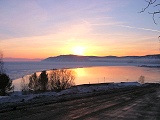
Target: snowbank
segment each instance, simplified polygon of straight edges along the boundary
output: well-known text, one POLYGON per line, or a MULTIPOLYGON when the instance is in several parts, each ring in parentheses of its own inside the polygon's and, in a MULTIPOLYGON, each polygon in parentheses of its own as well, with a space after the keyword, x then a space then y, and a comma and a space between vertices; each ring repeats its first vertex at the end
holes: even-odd
POLYGON ((88 93, 96 92, 105 91, 112 89, 124 88, 127 87, 141 86, 143 85, 137 82, 123 82, 121 83, 109 83, 93 84, 89 84, 79 85, 72 87, 69 89, 64 90, 60 92, 47 92, 38 94, 34 94, 22 95, 22 93, 17 91, 18 92, 15 92, 9 96, 0 96, 0 104, 7 103, 18 103, 25 102, 37 99, 45 99, 52 98, 54 97, 55 99, 60 96, 67 95, 80 95, 88 93))

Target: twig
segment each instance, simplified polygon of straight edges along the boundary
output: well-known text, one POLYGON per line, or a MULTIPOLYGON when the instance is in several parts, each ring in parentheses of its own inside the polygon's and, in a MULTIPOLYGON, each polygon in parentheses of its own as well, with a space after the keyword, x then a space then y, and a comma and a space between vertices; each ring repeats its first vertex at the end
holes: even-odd
POLYGON ((150 14, 152 14, 152 18, 155 24, 157 24, 155 20, 155 14, 160 14, 160 10, 152 13, 148 12, 150 14))
POLYGON ((142 11, 140 11, 140 13, 145 12, 147 8, 150 8, 148 7, 156 2, 156 0, 152 1, 153 0, 146 1, 148 0, 144 0, 149 4, 144 8, 143 7, 142 11))

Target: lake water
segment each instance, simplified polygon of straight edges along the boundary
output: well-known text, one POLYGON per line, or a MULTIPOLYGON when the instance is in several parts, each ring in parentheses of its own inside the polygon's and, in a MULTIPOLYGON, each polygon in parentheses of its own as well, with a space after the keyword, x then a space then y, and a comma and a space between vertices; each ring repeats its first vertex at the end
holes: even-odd
MULTIPOLYGON (((17 79, 25 75, 28 75, 38 71, 48 70, 52 69, 69 68, 76 68, 83 67, 100 66, 114 66, 112 67, 117 66, 137 66, 144 65, 148 65, 150 64, 133 63, 126 63, 110 62, 5 62, 5 66, 7 74, 9 74, 9 75, 12 80, 17 79)), ((159 64, 152 64, 153 67, 153 65, 155 66, 159 66, 159 64)), ((148 68, 143 68, 146 69, 148 70, 148 68)), ((106 76, 101 76, 104 77, 106 76)), ((150 68, 149 70, 151 70, 150 68)))
MULTIPOLYGON (((76 85, 83 84, 101 83, 116 82, 134 82, 139 80, 140 76, 144 76, 145 78, 145 82, 160 82, 160 68, 149 68, 145 67, 127 66, 100 66, 96 67, 89 67, 79 68, 69 69, 72 70, 76 73, 75 83, 76 85)), ((16 79, 18 80, 14 80, 13 83, 15 86, 15 90, 19 90, 20 89, 21 79, 16 79)), ((47 72, 51 72, 53 70, 51 70, 47 72)))
POLYGON ((127 82, 138 81, 141 75, 145 77, 145 82, 160 82, 160 69, 156 68, 137 67, 133 66, 101 66, 99 67, 94 67, 82 68, 72 69, 77 73, 77 77, 75 81, 77 83, 75 84, 80 84, 97 83, 114 82, 127 82))

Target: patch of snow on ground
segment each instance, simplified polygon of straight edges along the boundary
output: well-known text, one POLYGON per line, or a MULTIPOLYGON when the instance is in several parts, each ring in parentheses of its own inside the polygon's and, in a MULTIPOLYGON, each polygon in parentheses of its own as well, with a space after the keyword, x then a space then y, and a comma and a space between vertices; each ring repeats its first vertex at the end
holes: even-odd
POLYGON ((125 82, 121 83, 114 83, 104 84, 106 83, 102 84, 92 84, 80 85, 72 87, 69 89, 63 90, 60 92, 47 92, 38 94, 34 94, 22 95, 22 93, 17 91, 17 92, 14 93, 9 96, 0 96, 0 104, 5 103, 17 103, 32 100, 36 98, 41 99, 39 98, 51 97, 55 97, 55 98, 59 96, 66 95, 82 94, 94 92, 107 91, 105 90, 113 89, 129 87, 134 86, 140 86, 142 85, 137 82, 125 82))

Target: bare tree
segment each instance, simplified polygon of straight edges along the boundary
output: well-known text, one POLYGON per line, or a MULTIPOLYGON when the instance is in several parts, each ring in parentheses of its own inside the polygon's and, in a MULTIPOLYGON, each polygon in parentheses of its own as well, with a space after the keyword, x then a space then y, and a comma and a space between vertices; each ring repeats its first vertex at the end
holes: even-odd
POLYGON ((160 7, 159 9, 160 5, 160 2, 157 2, 157 0, 145 0, 146 4, 147 3, 146 7, 145 7, 139 12, 141 13, 146 11, 151 8, 153 9, 151 10, 149 10, 148 13, 152 15, 152 18, 155 24, 157 24, 155 19, 156 15, 159 19, 160 15, 159 17, 160 13, 160 7))
MULTIPOLYGON (((156 19, 157 17, 157 19, 160 18, 160 1, 156 0, 146 0, 144 1, 148 4, 139 12, 142 13, 148 11, 148 14, 152 15, 152 18, 155 24, 157 24, 156 19), (151 8, 153 9, 150 9, 151 8)), ((160 36, 158 36, 159 42, 159 47, 160 45, 160 36)), ((159 49, 160 51, 160 48, 159 49)))
POLYGON ((3 55, 1 51, 0 50, 0 74, 4 73, 4 68, 3 55))
POLYGON ((22 94, 28 94, 29 92, 29 88, 27 83, 27 79, 26 81, 25 77, 22 77, 21 84, 21 88, 22 94))
POLYGON ((39 79, 36 73, 32 74, 29 78, 29 82, 28 86, 31 91, 36 91, 40 90, 39 79))
POLYGON ((144 84, 145 82, 145 76, 142 76, 142 74, 139 78, 138 82, 141 84, 144 84))
POLYGON ((40 75, 38 76, 37 77, 37 73, 35 73, 30 76, 29 76, 29 80, 28 77, 27 76, 27 80, 23 77, 22 76, 21 85, 22 90, 21 88, 23 94, 34 93, 44 92, 48 90, 48 73, 47 75, 46 71, 42 71, 40 75), (28 79, 29 81, 27 81, 28 79))
POLYGON ((28 85, 24 77, 22 77, 21 86, 23 94, 27 94, 31 92, 36 93, 49 91, 47 90, 58 91, 59 91, 69 88, 74 85, 76 84, 74 82, 75 78, 75 74, 72 70, 62 69, 60 70, 55 70, 51 71, 49 75, 48 75, 46 71, 42 71, 40 75, 38 77, 36 73, 32 74, 29 78, 28 85))
POLYGON ((69 88, 74 85, 76 84, 74 82, 75 78, 75 74, 72 70, 62 69, 60 70, 53 70, 50 74, 50 78, 49 76, 50 80, 50 85, 49 85, 51 90, 59 91, 69 88))

